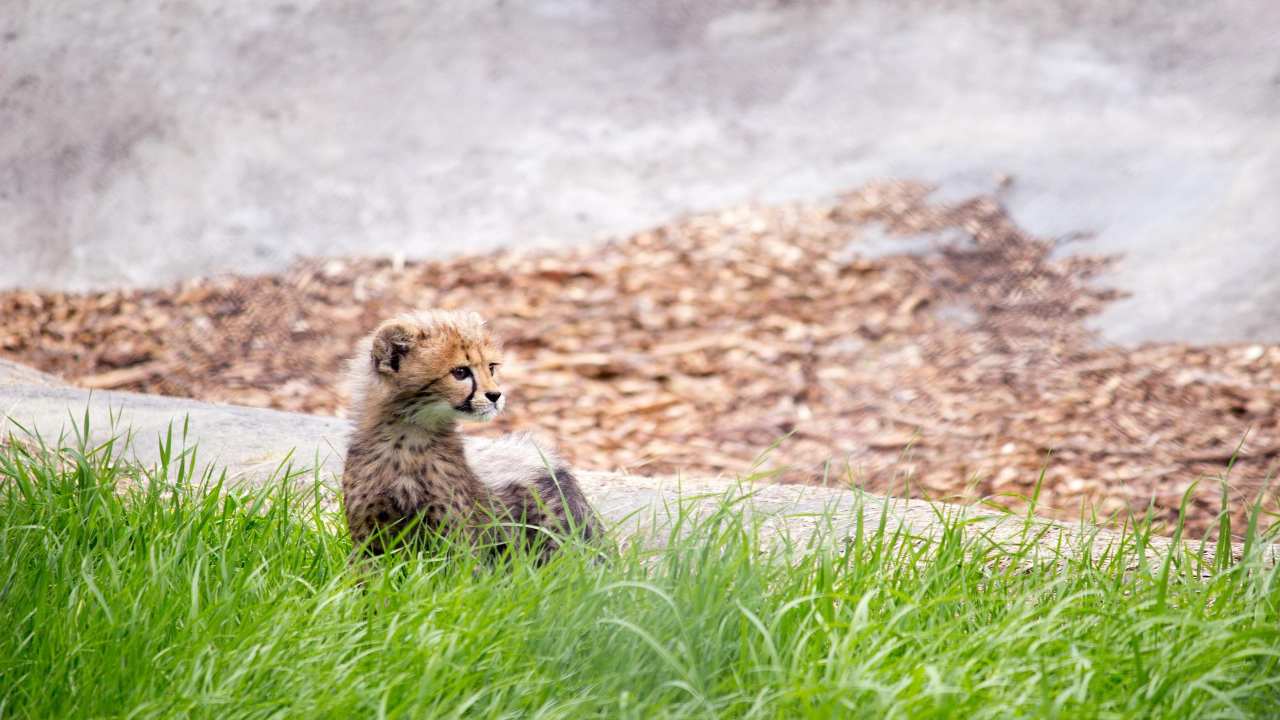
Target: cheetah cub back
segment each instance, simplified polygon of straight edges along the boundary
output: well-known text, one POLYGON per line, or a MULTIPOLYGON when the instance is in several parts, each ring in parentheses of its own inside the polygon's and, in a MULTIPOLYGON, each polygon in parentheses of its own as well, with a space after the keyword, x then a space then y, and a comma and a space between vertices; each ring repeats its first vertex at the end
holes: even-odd
POLYGON ((556 549, 555 536, 575 532, 588 539, 600 534, 599 523, 570 469, 548 449, 540 449, 529 436, 510 435, 496 441, 464 439, 457 426, 461 420, 489 421, 504 409, 506 398, 497 380, 502 361, 501 346, 478 314, 435 310, 410 313, 386 321, 362 342, 351 365, 352 431, 342 481, 347 521, 354 544, 371 555, 385 552, 395 536, 411 540, 439 531, 459 531, 478 541, 539 543, 544 557, 556 549))

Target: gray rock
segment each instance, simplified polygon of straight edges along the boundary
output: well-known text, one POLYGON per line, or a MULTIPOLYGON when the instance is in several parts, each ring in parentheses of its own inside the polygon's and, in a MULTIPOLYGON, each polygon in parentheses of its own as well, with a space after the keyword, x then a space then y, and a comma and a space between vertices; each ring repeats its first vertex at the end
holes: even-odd
POLYGON ((1130 292, 1097 321, 1109 340, 1280 341, 1280 217, 1280 65, 1276 57, 1280 1, 1171 2, 1116 0, 868 2, 714 0, 359 3, 323 1, 194 0, 179 3, 30 0, 7 3, 0 17, 0 286, 79 288, 158 284, 213 271, 273 271, 298 254, 375 254, 434 257, 516 244, 565 245, 645 228, 681 213, 743 202, 816 198, 886 176, 938 182, 945 199, 993 190, 999 173, 1014 177, 1004 199, 1018 222, 1038 235, 1096 234, 1071 249, 1126 255, 1104 282, 1130 292))
MULTIPOLYGON (((232 483, 260 483, 277 476, 279 469, 289 463, 296 472, 317 471, 330 493, 336 492, 344 452, 348 423, 339 419, 123 392, 93 392, 77 389, 10 363, 0 367, 0 436, 30 432, 49 440, 72 436, 87 413, 93 441, 100 442, 114 436, 131 436, 127 457, 148 466, 159 460, 159 440, 172 432, 179 450, 184 426, 190 429, 184 447, 196 448, 199 468, 211 463, 226 470, 232 483), (27 376, 48 382, 23 382, 27 376)), ((620 535, 652 539, 664 538, 671 509, 684 505, 705 513, 723 498, 742 498, 741 512, 758 514, 765 537, 804 540, 829 517, 838 532, 827 541, 839 543, 855 526, 859 516, 866 527, 874 527, 883 519, 890 529, 902 527, 917 536, 937 534, 939 514, 969 517, 968 531, 986 533, 993 541, 1015 540, 1034 526, 1047 553, 1091 546, 1098 550, 1118 542, 1118 535, 1109 531, 1041 520, 1029 527, 1019 518, 975 511, 964 507, 880 497, 848 489, 764 483, 741 484, 721 479, 638 476, 585 470, 577 472, 582 488, 596 508, 620 535)), ((1153 553, 1168 548, 1168 540, 1154 539, 1153 553)), ((1280 557, 1279 545, 1270 549, 1270 559, 1280 557)), ((468 442, 486 443, 481 437, 468 442)))
POLYGON ((63 385, 62 381, 55 377, 25 366, 2 359, 0 359, 0 386, 6 386, 23 384, 28 385, 50 387, 63 385))

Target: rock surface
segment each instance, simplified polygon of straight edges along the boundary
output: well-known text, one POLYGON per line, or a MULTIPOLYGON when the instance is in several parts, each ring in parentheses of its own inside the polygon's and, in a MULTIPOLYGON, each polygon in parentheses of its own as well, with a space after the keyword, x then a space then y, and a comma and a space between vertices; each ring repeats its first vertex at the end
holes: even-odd
MULTIPOLYGON (((0 365, 0 434, 19 433, 11 421, 48 439, 67 433, 89 412, 91 433, 98 442, 128 429, 135 441, 130 446, 137 462, 154 463, 159 456, 155 439, 173 430, 176 438, 187 420, 191 431, 186 447, 196 446, 201 468, 208 462, 226 469, 232 482, 263 482, 286 462, 298 471, 318 463, 322 482, 335 487, 345 447, 346 423, 338 419, 122 392, 93 392, 58 385, 30 382, 31 371, 6 362, 0 365)), ((969 517, 967 532, 982 533, 992 541, 1016 541, 1027 529, 1020 518, 973 511, 956 506, 886 498, 841 489, 762 483, 748 487, 721 480, 631 476, 626 474, 583 471, 578 474, 584 491, 609 524, 624 534, 659 538, 669 509, 683 502, 708 507, 720 497, 749 495, 743 509, 761 515, 763 532, 803 541, 825 517, 832 517, 838 533, 851 531, 860 515, 865 527, 874 528, 883 519, 890 529, 901 527, 914 534, 928 536, 937 533, 939 513, 969 517)), ((1089 545, 1096 553, 1119 542, 1119 536, 1111 531, 1040 520, 1036 525, 1046 552, 1079 550, 1089 545)), ((1153 539, 1154 553, 1169 548, 1167 539, 1153 539)), ((1266 555, 1271 562, 1280 557, 1280 546, 1272 546, 1266 555)), ((1205 559, 1214 558, 1210 547, 1205 559)), ((830 539, 839 543, 842 534, 830 539)))
POLYGON ((1014 177, 1003 197, 1021 226, 1043 235, 1096 232, 1081 251, 1126 254, 1106 283, 1133 293, 1098 320, 1110 340, 1269 341, 1280 339, 1280 205, 1272 198, 1280 182, 1280 69, 1276 54, 1280 4, 1270 0, 1182 3, 1094 0, 875 2, 758 2, 752 1, 343 3, 319 0, 198 0, 180 3, 87 3, 64 0, 19 0, 0 15, 0 238, 0 287, 80 288, 158 284, 211 272, 279 270, 293 255, 384 254, 431 257, 512 245, 576 243, 666 222, 679 213, 740 203, 821 197, 881 177, 922 178, 955 197, 993 189, 998 173, 1014 177))

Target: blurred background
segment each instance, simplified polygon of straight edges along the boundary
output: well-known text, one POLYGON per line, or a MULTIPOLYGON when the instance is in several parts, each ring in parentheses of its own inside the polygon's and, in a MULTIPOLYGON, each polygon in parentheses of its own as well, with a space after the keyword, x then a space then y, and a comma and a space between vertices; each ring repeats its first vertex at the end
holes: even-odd
POLYGON ((1168 520, 1194 482, 1193 526, 1211 523, 1227 465, 1233 512, 1264 495, 1280 457, 1280 4, 1266 0, 1141 3, 1127 0, 961 1, 378 2, 202 0, 142 3, 6 0, 0 23, 0 355, 89 387, 135 390, 318 413, 342 413, 341 364, 356 339, 388 314, 423 304, 475 308, 508 337, 513 404, 494 432, 521 427, 556 436, 574 461, 599 469, 736 475, 764 469, 785 482, 855 482, 876 491, 1017 505, 1044 473, 1043 511, 1067 517, 1146 510, 1168 520))

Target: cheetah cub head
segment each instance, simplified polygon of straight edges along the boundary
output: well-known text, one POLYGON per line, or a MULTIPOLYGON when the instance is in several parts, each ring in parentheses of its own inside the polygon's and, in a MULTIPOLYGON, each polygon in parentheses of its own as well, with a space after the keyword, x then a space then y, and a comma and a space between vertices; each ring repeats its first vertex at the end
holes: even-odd
POLYGON ((460 419, 489 421, 502 411, 506 400, 496 378, 501 362, 501 347, 479 315, 473 312, 458 312, 434 310, 405 314, 383 322, 369 339, 366 368, 365 406, 373 400, 406 422, 433 429, 460 419))

